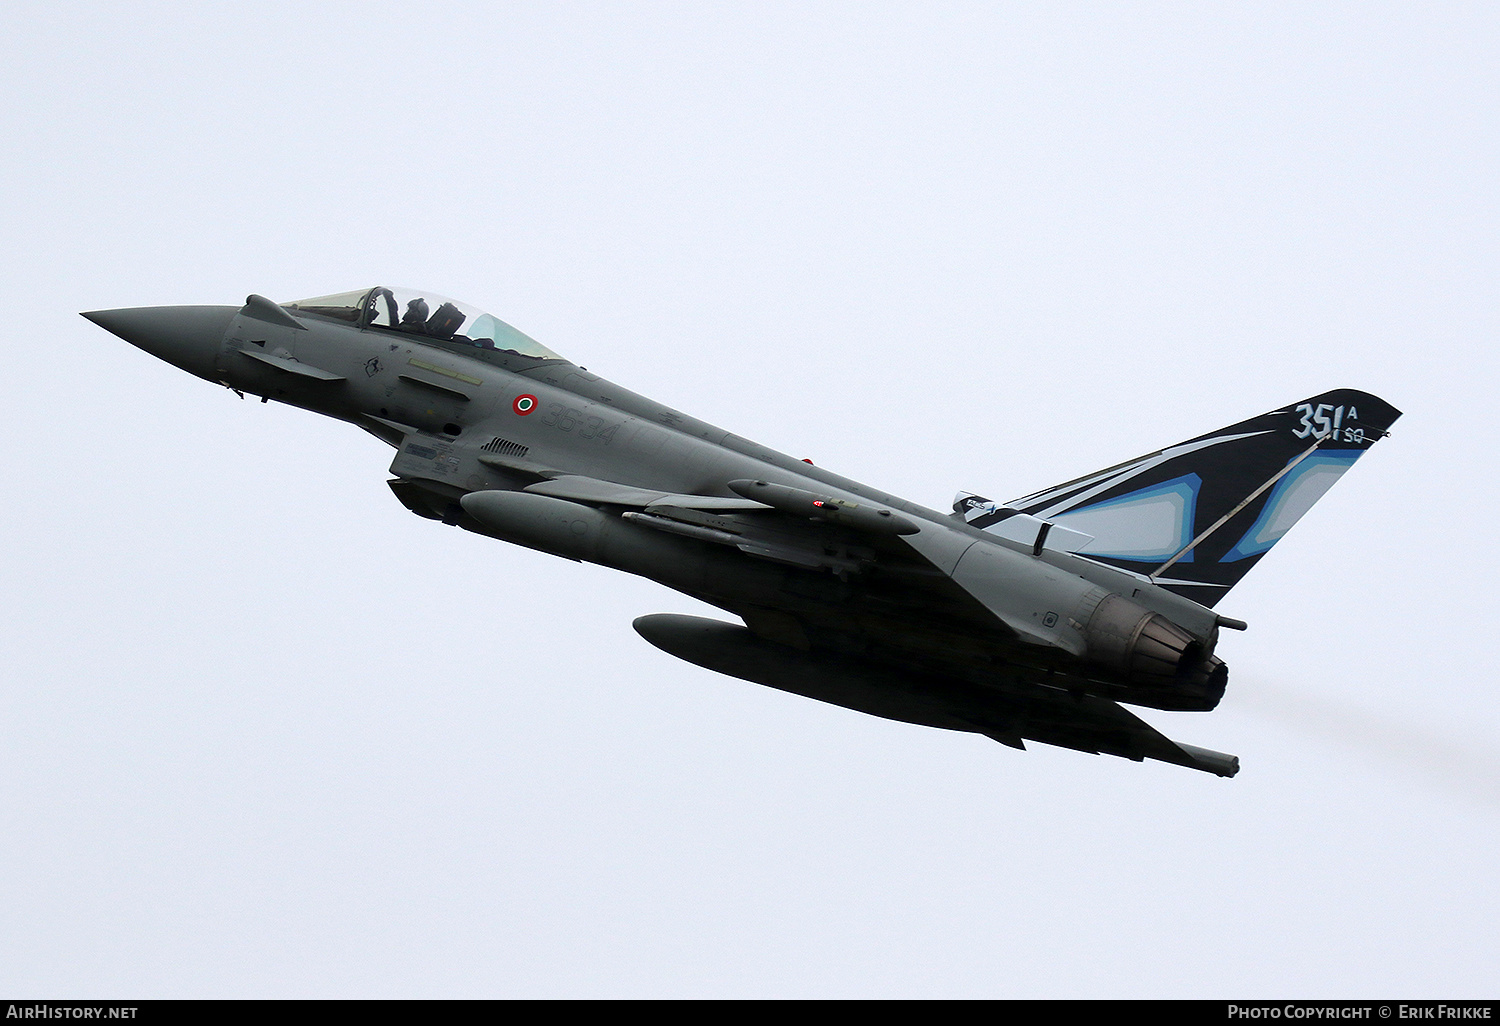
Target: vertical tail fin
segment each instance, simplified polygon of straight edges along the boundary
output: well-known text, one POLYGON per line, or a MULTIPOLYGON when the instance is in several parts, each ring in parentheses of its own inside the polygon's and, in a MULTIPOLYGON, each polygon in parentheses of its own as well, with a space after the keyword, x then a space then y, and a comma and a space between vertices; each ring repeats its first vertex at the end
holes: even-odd
POLYGON ((1003 530, 1005 522, 1020 513, 1068 529, 1075 553, 1146 576, 1180 594, 1211 607, 1230 590, 1373 443, 1386 434, 1401 412, 1377 397, 1357 390, 1339 389, 1275 410, 1130 461, 1000 505, 963 492, 955 503, 955 514, 982 528, 1003 530))

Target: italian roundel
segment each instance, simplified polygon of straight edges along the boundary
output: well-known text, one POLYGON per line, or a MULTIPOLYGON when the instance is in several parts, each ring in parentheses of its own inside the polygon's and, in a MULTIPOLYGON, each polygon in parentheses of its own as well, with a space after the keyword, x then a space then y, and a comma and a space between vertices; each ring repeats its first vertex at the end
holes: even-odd
POLYGON ((522 394, 515 399, 513 403, 514 412, 518 415, 525 416, 532 412, 536 408, 538 400, 535 396, 528 394, 522 394))

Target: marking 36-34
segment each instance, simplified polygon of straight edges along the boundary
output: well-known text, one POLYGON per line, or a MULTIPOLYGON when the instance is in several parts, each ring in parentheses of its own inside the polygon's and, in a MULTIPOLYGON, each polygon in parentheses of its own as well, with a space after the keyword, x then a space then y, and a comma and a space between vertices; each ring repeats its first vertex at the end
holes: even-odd
POLYGON ((577 429, 579 438, 597 440, 607 444, 611 442, 619 426, 619 422, 607 422, 603 417, 587 414, 583 408, 573 407, 563 403, 548 402, 540 419, 541 424, 566 432, 572 432, 577 429))

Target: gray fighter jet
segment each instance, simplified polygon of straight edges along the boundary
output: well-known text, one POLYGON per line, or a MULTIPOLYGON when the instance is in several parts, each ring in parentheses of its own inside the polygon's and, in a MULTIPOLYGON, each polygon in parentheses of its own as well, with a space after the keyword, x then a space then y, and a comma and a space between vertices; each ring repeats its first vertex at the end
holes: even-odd
POLYGON ((730 612, 744 625, 669 613, 643 616, 633 626, 653 646, 707 669, 880 717, 984 735, 1018 749, 1027 740, 1140 761, 1147 758, 1232 777, 1238 758, 1171 741, 1121 705, 1206 712, 1218 705, 1229 675, 1215 652, 1221 628, 1246 628, 1213 607, 1400 415, 1376 396, 1348 389, 1333 390, 1008 503, 960 492, 950 513, 933 511, 769 449, 634 394, 576 366, 494 316, 430 293, 379 287, 283 304, 252 294, 243 306, 181 306, 94 311, 82 315, 129 342, 207 381, 351 422, 395 447, 390 488, 417 515, 574 560, 594 562, 643 576, 730 612))

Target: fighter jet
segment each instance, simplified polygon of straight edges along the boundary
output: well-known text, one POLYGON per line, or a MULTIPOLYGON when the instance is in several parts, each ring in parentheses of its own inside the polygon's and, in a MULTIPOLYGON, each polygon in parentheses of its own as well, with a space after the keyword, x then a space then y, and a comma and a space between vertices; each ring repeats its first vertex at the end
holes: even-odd
POLYGON ((1401 414, 1384 400, 1350 388, 1326 392, 1007 503, 960 491, 950 512, 935 511, 769 449, 624 389, 570 362, 493 315, 428 292, 378 287, 282 304, 252 294, 243 305, 154 307, 87 312, 82 316, 155 356, 215 384, 350 422, 395 448, 389 485, 399 502, 421 517, 560 556, 636 573, 724 610, 740 623, 673 614, 642 615, 633 625, 644 639, 673 656, 730 676, 892 720, 982 735, 1021 750, 1026 740, 1135 760, 1150 759, 1232 777, 1239 758, 1170 740, 1123 706, 1179 711, 1212 711, 1225 691, 1229 671, 1216 652, 1222 628, 1244 630, 1245 623, 1215 611, 1227 593, 1401 414))

